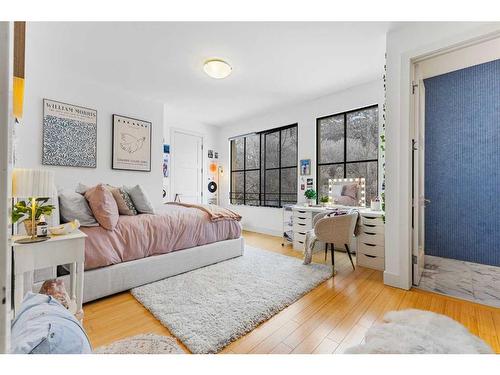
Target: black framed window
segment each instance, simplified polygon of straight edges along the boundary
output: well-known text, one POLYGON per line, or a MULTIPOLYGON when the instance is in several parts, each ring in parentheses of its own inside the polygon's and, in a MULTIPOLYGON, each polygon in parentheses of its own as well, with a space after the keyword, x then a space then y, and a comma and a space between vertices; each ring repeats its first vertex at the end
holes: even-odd
POLYGON ((231 153, 231 177, 230 198, 231 204, 241 204, 259 206, 281 207, 285 204, 297 203, 297 124, 291 125, 258 133, 235 138, 230 141, 231 153))
POLYGON ((317 176, 318 196, 328 195, 328 179, 335 178, 364 177, 366 181, 366 195, 367 203, 378 195, 378 162, 379 134, 378 105, 367 107, 323 117, 317 119, 317 176))

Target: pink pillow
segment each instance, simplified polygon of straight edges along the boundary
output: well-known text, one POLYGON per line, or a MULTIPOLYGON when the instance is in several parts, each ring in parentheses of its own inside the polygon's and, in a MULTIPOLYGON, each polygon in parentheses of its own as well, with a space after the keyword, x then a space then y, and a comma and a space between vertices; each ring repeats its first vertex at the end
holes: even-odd
POLYGON ((96 219, 102 227, 108 230, 114 230, 117 224, 119 216, 117 204, 111 192, 103 185, 100 184, 85 191, 85 197, 89 203, 89 205, 96 219))

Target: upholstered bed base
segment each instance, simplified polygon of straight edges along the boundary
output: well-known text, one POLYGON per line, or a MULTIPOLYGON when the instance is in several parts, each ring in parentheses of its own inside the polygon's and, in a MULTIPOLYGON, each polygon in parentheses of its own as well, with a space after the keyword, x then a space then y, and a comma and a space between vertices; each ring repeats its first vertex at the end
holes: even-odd
MULTIPOLYGON (((243 255, 244 247, 243 237, 236 239, 217 242, 205 245, 173 252, 166 254, 144 258, 87 271, 84 274, 84 289, 83 302, 87 302, 136 287, 206 266, 243 255)), ((69 276, 63 276, 65 284, 69 286, 69 276)), ((39 284, 34 286, 39 289, 39 284)))

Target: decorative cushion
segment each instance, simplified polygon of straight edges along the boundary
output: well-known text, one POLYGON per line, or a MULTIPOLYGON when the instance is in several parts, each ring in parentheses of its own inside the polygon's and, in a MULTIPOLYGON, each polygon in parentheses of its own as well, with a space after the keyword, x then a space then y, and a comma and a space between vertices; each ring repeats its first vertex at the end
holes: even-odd
POLYGON ((96 219, 102 227, 108 230, 114 230, 118 222, 119 213, 117 204, 112 194, 102 183, 89 189, 85 192, 85 196, 96 219))
POLYGON ((88 203, 84 196, 75 192, 68 190, 59 190, 59 205, 60 215, 63 222, 69 222, 77 219, 80 223, 80 225, 86 227, 97 226, 99 225, 92 213, 88 203))
POLYGON ((75 192, 80 193, 78 194, 84 195, 86 191, 90 189, 90 186, 88 186, 82 183, 78 183, 77 188, 76 186, 75 192))
POLYGON ((51 296, 40 294, 28 293, 23 302, 20 310, 12 324, 11 331, 11 352, 15 354, 90 354, 92 350, 89 340, 85 332, 75 317, 56 300, 51 296))
POLYGON ((117 204, 118 210, 120 215, 125 215, 132 216, 138 214, 136 207, 135 207, 129 194, 125 190, 124 188, 119 188, 108 186, 108 188, 111 192, 117 204))
POLYGON ((135 207, 139 213, 148 214, 155 214, 154 209, 147 195, 143 189, 140 185, 137 185, 133 187, 124 187, 124 188, 131 198, 135 207))

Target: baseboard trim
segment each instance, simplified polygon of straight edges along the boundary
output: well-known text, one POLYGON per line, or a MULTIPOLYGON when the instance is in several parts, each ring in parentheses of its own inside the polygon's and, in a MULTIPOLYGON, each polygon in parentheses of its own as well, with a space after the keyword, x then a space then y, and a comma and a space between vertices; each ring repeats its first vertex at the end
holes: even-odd
POLYGON ((267 228, 257 227, 250 225, 243 225, 243 230, 269 235, 280 237, 282 236, 282 235, 281 231, 278 231, 267 228))
POLYGON ((401 281, 400 275, 391 273, 384 271, 383 276, 384 284, 395 287, 407 290, 411 289, 401 281))

